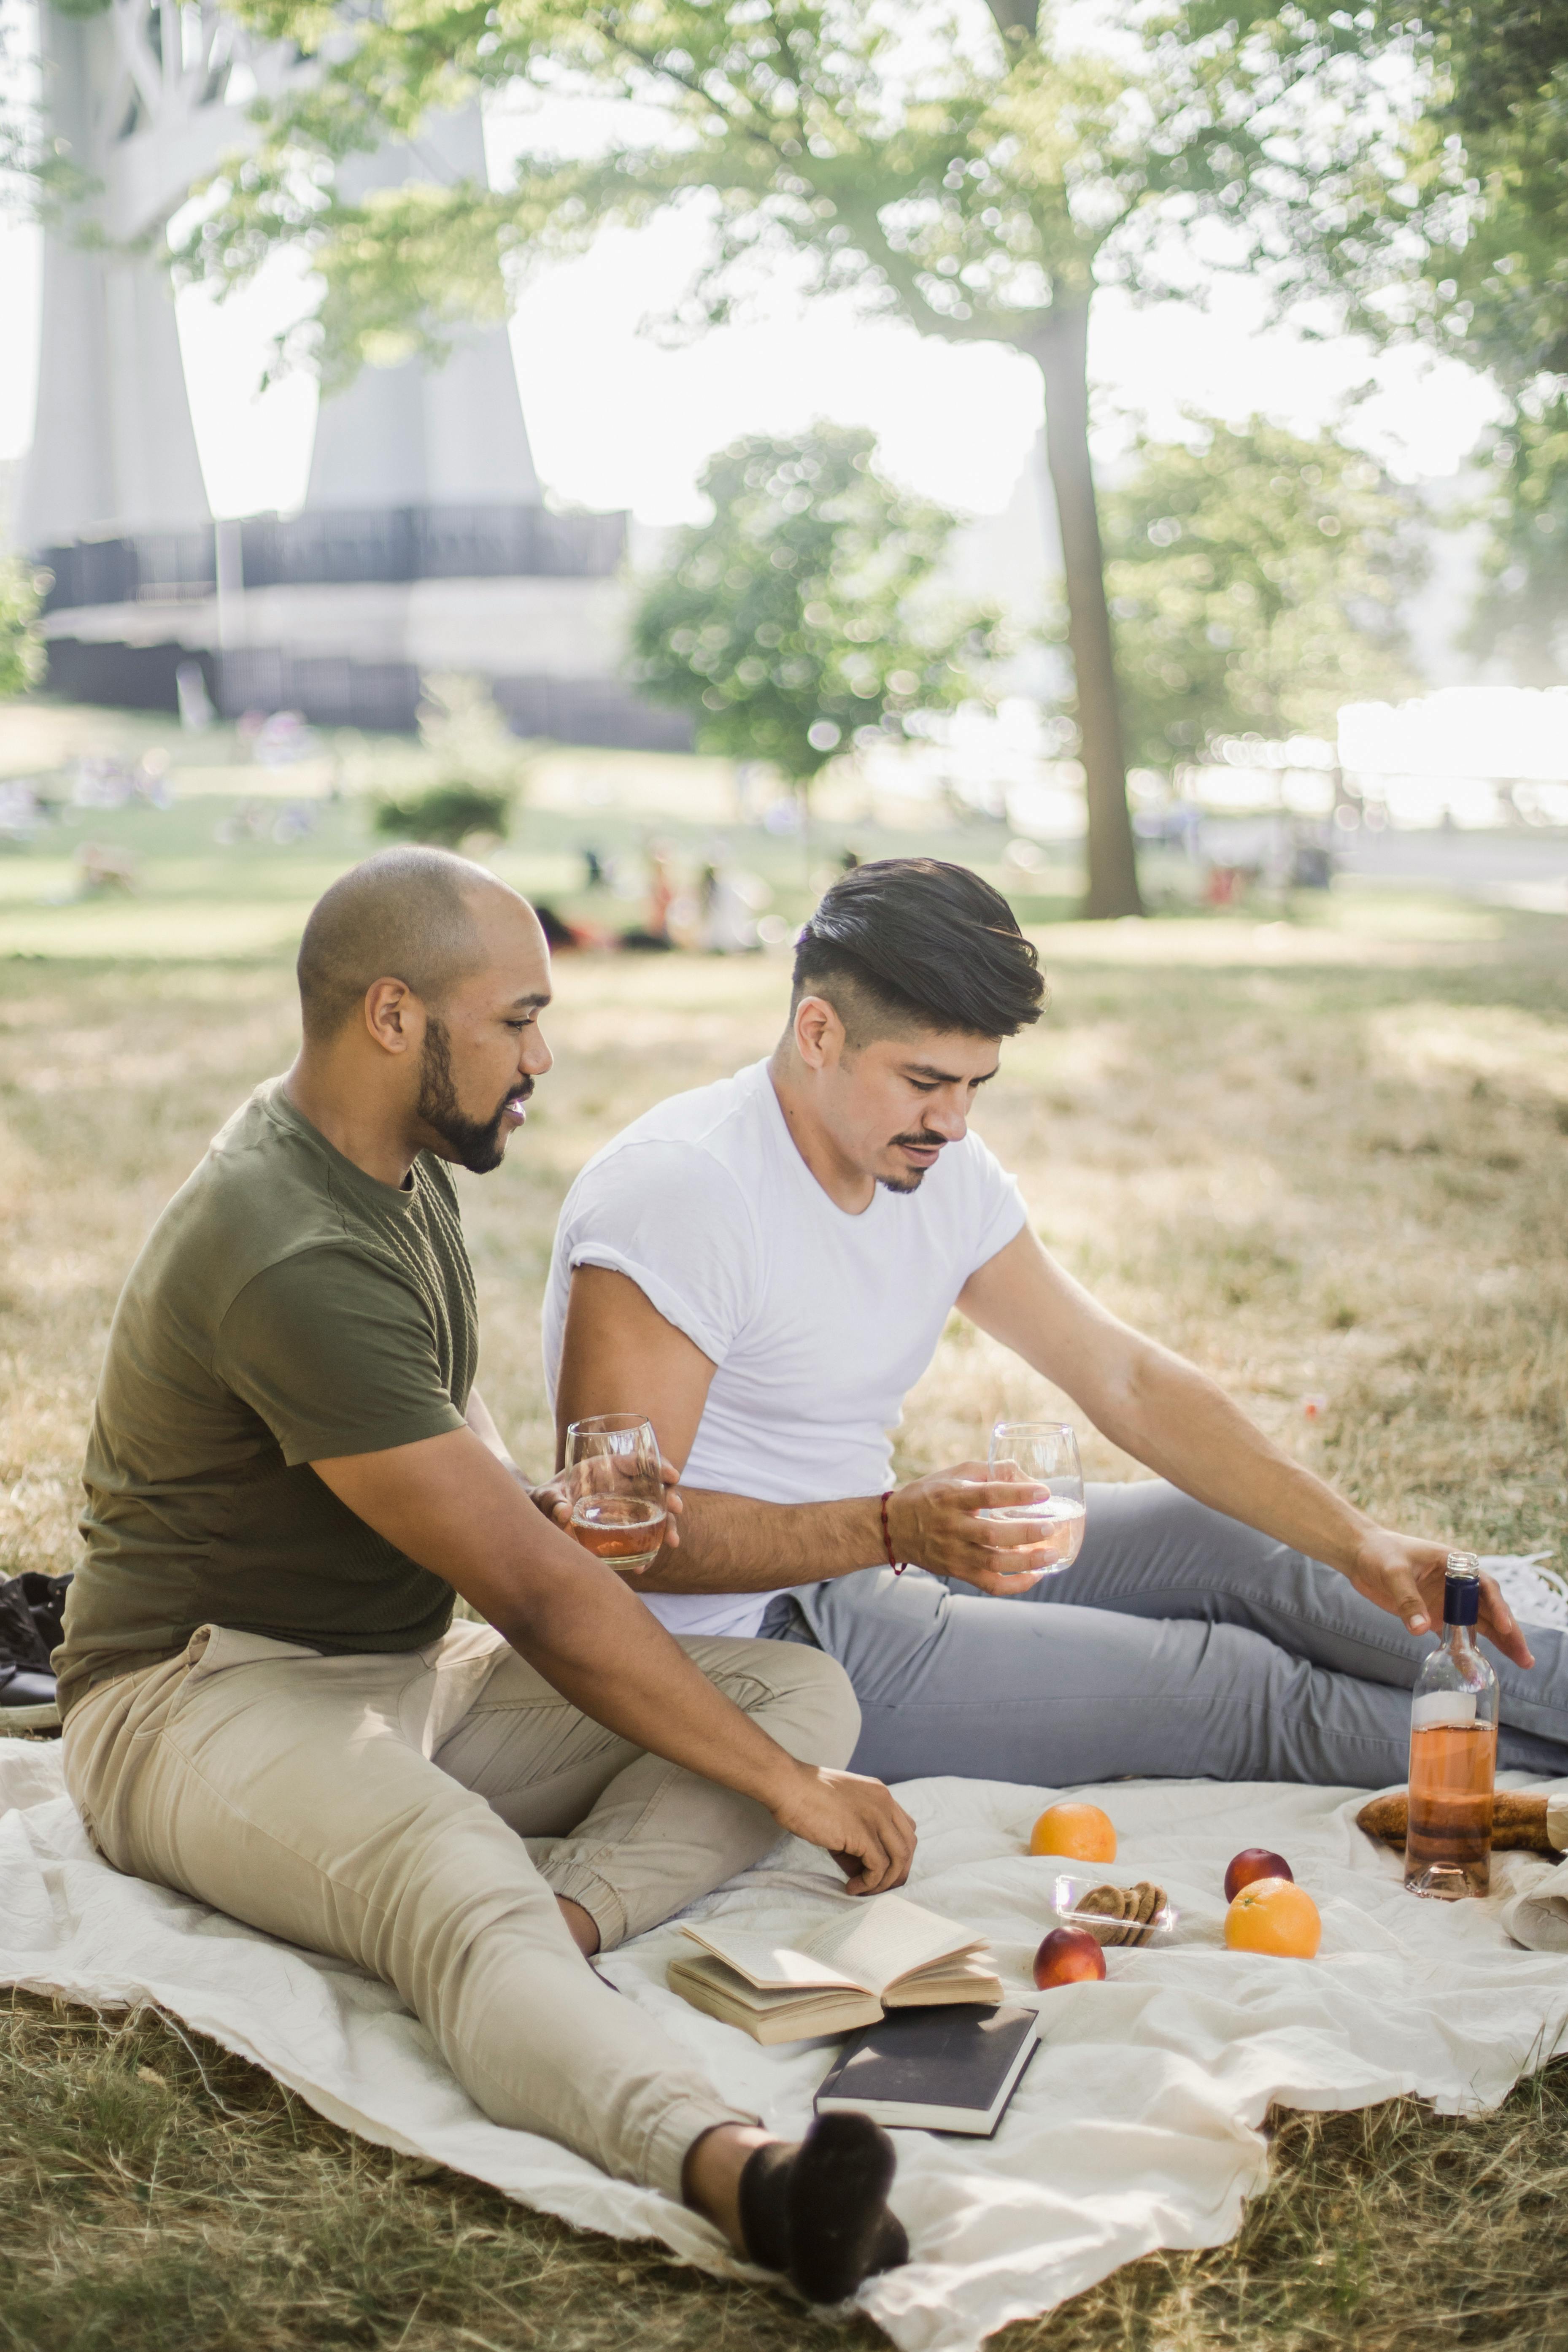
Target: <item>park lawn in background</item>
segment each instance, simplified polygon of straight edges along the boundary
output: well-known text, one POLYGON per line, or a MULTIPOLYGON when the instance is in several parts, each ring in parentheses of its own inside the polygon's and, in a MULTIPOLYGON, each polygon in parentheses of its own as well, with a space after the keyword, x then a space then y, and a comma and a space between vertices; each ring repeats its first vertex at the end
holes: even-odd
MULTIPOLYGON (((1390 1519, 1488 1549, 1562 1549, 1568 1523, 1568 922, 1410 898, 1380 927, 1373 898, 1334 897, 1314 928, 1218 920, 1041 930, 1054 1003, 1038 1032, 1008 1046, 981 1125, 1024 1185, 1045 1238, 1100 1297, 1211 1370, 1279 1436, 1390 1519)), ((457 2176, 370 2147, 314 2116, 262 2075, 155 2019, 117 2026, 19 1996, 0 2038, 0 2339, 36 2352, 305 2352, 331 2343, 431 2352, 453 2347, 795 2349, 816 2324, 767 2292, 706 2280, 654 2252, 574 2233, 457 2176)), ((118 1288, 146 1229, 235 1103, 292 1053, 296 1018, 286 955, 0 959, 0 1559, 12 1568, 70 1566, 79 1467, 97 1365, 118 1288)), ((1282 2119, 1273 2183, 1231 2248, 1141 2261, 1049 2318, 1004 2332, 1002 2352, 1307 2352, 1325 2344, 1552 2346, 1568 2266, 1559 2223, 1568 2182, 1568 2073, 1556 2067, 1482 2121, 1436 2119, 1405 2103, 1362 2116, 1282 2119)), ((771 1045, 787 994, 784 959, 563 957, 547 1034, 560 1056, 500 1172, 460 1181, 481 1297, 483 1390, 526 1465, 549 1457, 537 1317, 557 1204, 586 1154, 658 1097, 721 1075, 771 1045)), ((903 1473, 973 1454, 997 1414, 1068 1409, 1040 1381, 954 1319, 900 1434, 903 1473)), ((1089 1474, 1125 1475, 1131 1466, 1091 1436, 1089 1474)), ((881 2340, 862 2322, 837 2339, 854 2348, 881 2340)))

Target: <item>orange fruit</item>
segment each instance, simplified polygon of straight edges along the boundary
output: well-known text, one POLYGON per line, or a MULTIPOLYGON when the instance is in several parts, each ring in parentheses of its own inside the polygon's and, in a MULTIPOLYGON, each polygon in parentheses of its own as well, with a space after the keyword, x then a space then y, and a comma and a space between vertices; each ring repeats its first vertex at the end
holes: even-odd
POLYGON ((1117 1853, 1117 1835, 1110 1818, 1099 1807, 1080 1802, 1061 1802, 1048 1807, 1034 1823, 1028 1849, 1033 1855, 1053 1855, 1097 1863, 1114 1862, 1117 1853))
POLYGON ((1313 1958, 1319 1949, 1321 1930, 1319 1911, 1309 1893, 1289 1880, 1274 1877, 1257 1880, 1243 1888, 1231 1903, 1225 1920, 1225 1942, 1229 1948, 1282 1957, 1313 1958))

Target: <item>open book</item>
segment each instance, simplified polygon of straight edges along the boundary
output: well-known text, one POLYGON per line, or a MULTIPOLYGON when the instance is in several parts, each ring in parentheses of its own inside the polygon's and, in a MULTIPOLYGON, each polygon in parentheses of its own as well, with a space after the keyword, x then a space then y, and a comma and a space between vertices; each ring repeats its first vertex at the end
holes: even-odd
POLYGON ((843 2032, 877 2021, 887 2008, 964 2002, 995 2005, 1003 2000, 1003 1988, 983 1940, 894 1894, 852 1900, 790 1945, 721 1923, 683 1926, 683 1933, 703 1948, 700 1954, 672 1961, 667 1973, 670 1987, 693 2005, 768 2043, 843 2032))

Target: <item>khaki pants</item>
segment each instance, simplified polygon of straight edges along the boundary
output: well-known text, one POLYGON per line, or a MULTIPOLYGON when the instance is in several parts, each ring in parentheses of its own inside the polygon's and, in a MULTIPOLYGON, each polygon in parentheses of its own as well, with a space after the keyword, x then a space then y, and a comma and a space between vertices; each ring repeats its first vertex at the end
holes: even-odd
MULTIPOLYGON (((584 1962, 559 1915, 557 1893, 592 1914, 606 1950, 659 1921, 760 1857, 778 1833, 761 1805, 637 1749, 577 1711, 489 1628, 462 1622, 421 1653, 331 1656, 219 1627, 199 1628, 181 1657, 97 1687, 69 1711, 63 1738, 67 1785, 97 1846, 118 1869, 180 1890, 276 1937, 353 1961, 397 1988, 479 2107, 497 2123, 550 2136, 615 2174, 679 2196, 684 2154, 704 2130, 742 2116, 663 2032, 584 1962), (558 1840, 536 1864, 523 1838, 558 1840)), ((838 1767, 854 1748, 859 1714, 842 1668, 798 1644, 711 1637, 680 1644, 709 1678, 795 1757, 838 1767)))

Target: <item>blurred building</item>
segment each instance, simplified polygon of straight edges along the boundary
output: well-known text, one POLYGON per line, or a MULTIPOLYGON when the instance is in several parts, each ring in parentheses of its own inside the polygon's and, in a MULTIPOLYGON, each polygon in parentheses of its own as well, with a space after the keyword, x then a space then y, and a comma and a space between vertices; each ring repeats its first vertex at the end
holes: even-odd
MULTIPOLYGON (((483 677, 520 732, 587 743, 685 748, 687 722, 643 704, 619 677, 626 625, 626 515, 555 513, 545 505, 534 468, 503 323, 464 331, 447 361, 365 369, 347 391, 321 403, 307 496, 300 514, 213 520, 197 457, 171 289, 154 248, 193 183, 253 134, 242 109, 258 90, 279 90, 297 68, 289 53, 253 42, 209 0, 112 0, 99 15, 42 9, 44 90, 52 130, 96 192, 47 236, 37 426, 16 498, 12 537, 54 575, 44 610, 50 688, 79 699, 174 711, 193 664, 219 714, 292 708, 317 722, 401 730, 414 725, 422 673, 458 670, 483 677)), ((477 106, 426 125, 412 146, 395 142, 342 167, 352 196, 416 179, 486 178, 482 129, 477 106)))

